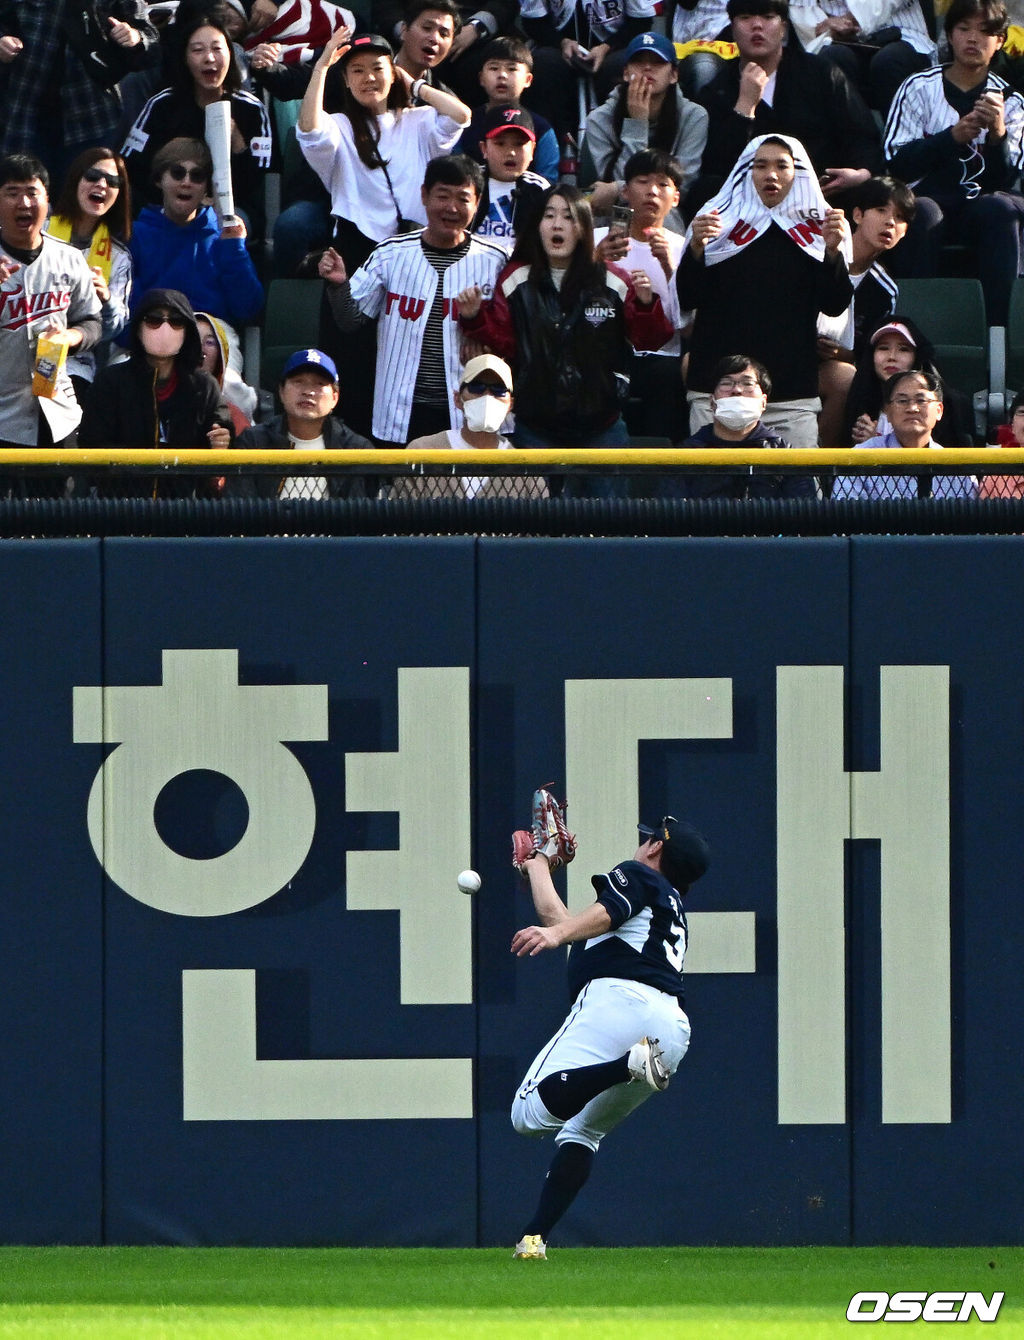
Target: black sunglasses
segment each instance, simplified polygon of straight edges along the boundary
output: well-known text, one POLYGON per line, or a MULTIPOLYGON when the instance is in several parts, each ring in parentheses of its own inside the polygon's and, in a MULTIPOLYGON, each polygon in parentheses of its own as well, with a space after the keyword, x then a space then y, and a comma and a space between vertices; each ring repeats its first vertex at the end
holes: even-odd
POLYGON ((167 314, 154 312, 143 315, 142 322, 147 328, 155 330, 166 324, 173 330, 183 330, 187 323, 186 318, 180 314, 176 313, 167 314))
POLYGON ((500 399, 510 394, 509 389, 500 384, 482 380, 472 380, 462 384, 461 389, 475 395, 488 394, 500 399))
POLYGON ((170 165, 165 169, 174 181, 181 182, 187 179, 193 184, 205 184, 209 178, 206 170, 198 167, 188 168, 184 165, 179 163, 170 165))
POLYGON ((116 175, 107 173, 96 167, 92 167, 85 169, 82 175, 84 180, 90 183, 94 183, 105 182, 108 187, 115 190, 119 190, 121 186, 120 178, 116 175))

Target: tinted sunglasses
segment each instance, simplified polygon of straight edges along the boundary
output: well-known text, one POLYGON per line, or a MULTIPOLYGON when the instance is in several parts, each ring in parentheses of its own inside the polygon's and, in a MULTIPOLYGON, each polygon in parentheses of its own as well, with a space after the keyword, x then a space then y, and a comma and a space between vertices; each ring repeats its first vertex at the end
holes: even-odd
POLYGON ((187 324, 186 318, 180 314, 176 313, 165 314, 161 313, 148 313, 142 317, 142 323, 149 329, 156 330, 166 324, 173 330, 183 330, 187 324))
POLYGON ((488 394, 498 398, 503 398, 510 394, 509 389, 500 384, 482 380, 472 380, 462 384, 460 390, 469 392, 474 395, 488 394))
POLYGON ((109 174, 96 167, 91 167, 84 170, 82 176, 85 181, 93 184, 101 182, 105 182, 108 187, 115 190, 119 190, 121 186, 120 178, 117 175, 109 174))
POLYGON ((179 163, 170 165, 165 169, 174 181, 181 182, 187 179, 193 184, 205 184, 209 178, 206 170, 198 167, 188 168, 184 165, 179 163))

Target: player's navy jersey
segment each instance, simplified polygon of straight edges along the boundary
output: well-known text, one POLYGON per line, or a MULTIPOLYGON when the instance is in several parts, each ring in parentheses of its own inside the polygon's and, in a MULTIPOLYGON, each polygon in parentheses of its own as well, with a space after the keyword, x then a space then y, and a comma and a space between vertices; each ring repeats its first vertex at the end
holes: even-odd
POLYGON ((687 943, 687 925, 680 895, 663 875, 640 862, 626 861, 616 866, 609 874, 591 877, 598 900, 609 913, 612 928, 606 933, 572 945, 568 964, 570 995, 574 998, 586 983, 596 978, 613 977, 642 982, 683 1000, 682 969, 687 943))

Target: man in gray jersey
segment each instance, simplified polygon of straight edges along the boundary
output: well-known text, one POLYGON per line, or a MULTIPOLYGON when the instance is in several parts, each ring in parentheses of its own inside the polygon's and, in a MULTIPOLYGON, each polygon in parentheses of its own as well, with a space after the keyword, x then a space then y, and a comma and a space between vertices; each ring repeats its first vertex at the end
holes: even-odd
POLYGON ((330 308, 341 330, 355 330, 366 321, 377 319, 377 355, 373 437, 383 446, 404 447, 409 440, 457 427, 454 404, 462 363, 455 296, 465 288, 477 284, 489 295, 507 256, 499 246, 468 231, 479 204, 484 181, 479 166, 461 154, 433 159, 427 166, 421 195, 428 221, 426 228, 383 241, 349 280, 340 254, 329 248, 320 263, 320 274, 327 282, 330 308))
MULTIPOLYGON (((33 383, 39 342, 42 337, 83 353, 98 342, 101 334, 101 307, 88 266, 81 251, 43 232, 48 210, 48 175, 41 161, 29 155, 13 154, 0 159, 0 447, 75 445, 75 433, 82 415, 66 368, 54 359, 47 386, 40 377, 33 383)), ((30 480, 21 480, 18 490, 38 491, 30 480)))

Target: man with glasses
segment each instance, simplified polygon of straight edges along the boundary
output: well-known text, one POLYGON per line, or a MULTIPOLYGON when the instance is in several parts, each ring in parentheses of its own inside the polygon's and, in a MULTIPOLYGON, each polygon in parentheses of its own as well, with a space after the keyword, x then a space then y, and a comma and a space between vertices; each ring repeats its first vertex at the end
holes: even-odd
MULTIPOLYGON (((481 450, 514 450, 512 443, 500 432, 513 407, 513 381, 511 369, 505 361, 492 354, 481 354, 470 359, 463 370, 459 387, 452 397, 462 419, 462 426, 415 439, 409 443, 409 450, 450 450, 470 452, 481 450)), ((489 476, 465 474, 457 477, 421 477, 403 476, 395 479, 392 497, 464 497, 475 498, 520 497, 540 498, 549 496, 545 481, 538 477, 489 476)))
POLYGON ((691 884, 704 874, 711 858, 706 840, 688 823, 667 815, 653 825, 638 824, 640 843, 632 859, 620 863, 610 873, 591 877, 597 899, 581 913, 571 915, 555 889, 550 871, 576 856, 575 838, 567 832, 562 809, 545 788, 534 793, 532 830, 513 834, 513 863, 528 882, 539 924, 516 931, 511 950, 520 959, 571 944, 567 970, 573 1007, 550 1041, 541 1048, 515 1095, 511 1116, 516 1132, 537 1137, 553 1134, 557 1147, 533 1217, 524 1227, 513 1254, 520 1260, 545 1260, 549 1232, 568 1209, 590 1174, 593 1158, 603 1137, 652 1094, 665 1089, 689 1046, 690 1026, 684 1010, 682 971, 688 936, 683 900, 691 884))
MULTIPOLYGON (((932 439, 932 433, 943 412, 943 385, 938 375, 930 372, 912 370, 894 375, 886 382, 883 394, 883 406, 891 427, 889 431, 858 444, 857 449, 914 448, 942 451, 942 447, 932 439)), ((925 473, 910 473, 901 475, 838 475, 832 490, 833 498, 885 499, 904 498, 969 498, 977 496, 977 479, 970 475, 932 475, 925 473)))
MULTIPOLYGON (((65 350, 88 351, 101 337, 101 306, 88 264, 79 250, 44 233, 48 209, 48 175, 41 161, 29 155, 13 154, 0 159, 0 446, 73 446, 81 412, 64 362, 51 358, 47 386, 40 377, 33 386, 40 340, 46 338, 64 346, 65 350)), ((18 480, 17 491, 54 493, 56 482, 18 480)))
MULTIPOLYGON (((712 376, 714 387, 710 397, 713 420, 688 438, 682 445, 688 448, 770 448, 787 449, 792 445, 762 421, 771 394, 772 384, 767 369, 760 363, 744 355, 731 355, 720 361, 712 376)), ((817 497, 815 479, 809 475, 771 475, 759 472, 753 473, 726 474, 722 473, 686 474, 665 479, 663 491, 666 496, 743 498, 791 497, 817 497)))
POLYGON ((153 157, 152 174, 163 203, 144 207, 137 221, 129 244, 134 266, 134 290, 137 294, 156 287, 173 288, 186 294, 195 310, 207 312, 236 327, 255 319, 263 308, 264 291, 245 245, 246 225, 237 219, 222 228, 211 205, 205 203, 211 187, 212 163, 209 150, 203 141, 179 136, 161 147, 153 157))

